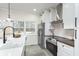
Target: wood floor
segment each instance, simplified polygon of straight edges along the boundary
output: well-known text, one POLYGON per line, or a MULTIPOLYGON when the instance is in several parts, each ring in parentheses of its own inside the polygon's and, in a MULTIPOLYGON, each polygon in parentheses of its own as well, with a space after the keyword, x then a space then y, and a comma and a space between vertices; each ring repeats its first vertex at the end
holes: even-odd
POLYGON ((41 47, 37 45, 31 45, 29 46, 25 46, 26 50, 25 48, 25 55, 23 56, 53 56, 53 54, 52 54, 46 49, 39 48, 41 47))

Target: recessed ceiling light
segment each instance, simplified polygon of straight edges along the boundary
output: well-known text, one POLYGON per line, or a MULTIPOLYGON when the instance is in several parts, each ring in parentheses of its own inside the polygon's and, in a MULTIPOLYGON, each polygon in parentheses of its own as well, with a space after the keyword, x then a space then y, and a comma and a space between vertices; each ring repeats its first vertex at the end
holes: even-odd
POLYGON ((33 9, 33 11, 37 11, 37 9, 33 9))

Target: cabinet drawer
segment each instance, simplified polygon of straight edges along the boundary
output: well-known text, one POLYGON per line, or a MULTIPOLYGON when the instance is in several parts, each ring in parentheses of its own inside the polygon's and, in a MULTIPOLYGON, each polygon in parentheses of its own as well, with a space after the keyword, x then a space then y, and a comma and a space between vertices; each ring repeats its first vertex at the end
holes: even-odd
POLYGON ((62 55, 65 56, 72 56, 72 55, 65 52, 62 52, 62 55))
POLYGON ((63 43, 62 44, 63 49, 61 49, 69 54, 73 54, 74 50, 74 48, 70 46, 63 43))
POLYGON ((61 50, 62 52, 61 51, 62 55, 67 54, 71 56, 74 54, 74 48, 66 44, 59 42, 57 42, 58 49, 58 53, 60 53, 61 50))

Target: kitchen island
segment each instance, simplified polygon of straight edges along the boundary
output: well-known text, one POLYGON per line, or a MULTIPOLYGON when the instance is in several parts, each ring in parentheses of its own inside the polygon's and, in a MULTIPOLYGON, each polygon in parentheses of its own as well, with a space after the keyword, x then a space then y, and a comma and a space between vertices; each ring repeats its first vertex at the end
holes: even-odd
POLYGON ((0 56, 22 56, 24 53, 25 40, 25 37, 23 36, 19 37, 21 38, 16 38, 8 37, 8 39, 4 45, 3 43, 0 47, 0 56))

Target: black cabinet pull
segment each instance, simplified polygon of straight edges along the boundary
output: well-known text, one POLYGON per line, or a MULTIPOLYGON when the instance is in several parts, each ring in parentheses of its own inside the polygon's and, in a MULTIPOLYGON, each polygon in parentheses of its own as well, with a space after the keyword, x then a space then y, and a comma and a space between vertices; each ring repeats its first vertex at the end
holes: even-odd
POLYGON ((75 39, 77 39, 77 30, 75 30, 75 39))
POLYGON ((77 27, 77 17, 75 17, 75 27, 77 27))

